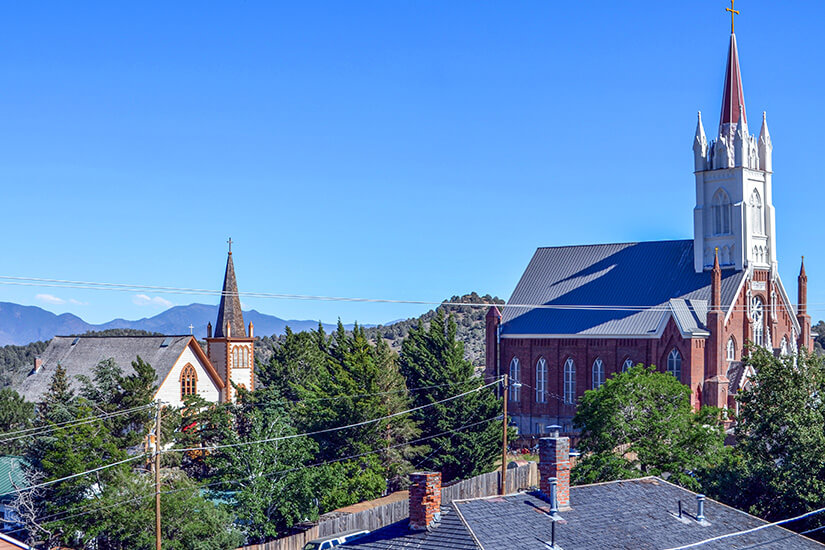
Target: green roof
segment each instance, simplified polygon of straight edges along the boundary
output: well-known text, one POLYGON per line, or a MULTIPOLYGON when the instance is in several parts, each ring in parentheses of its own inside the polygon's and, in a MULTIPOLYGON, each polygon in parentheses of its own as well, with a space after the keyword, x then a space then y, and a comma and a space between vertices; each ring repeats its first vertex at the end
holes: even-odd
POLYGON ((19 456, 0 456, 0 499, 6 499, 10 497, 12 492, 19 488, 24 487, 28 485, 24 471, 25 459, 19 456))

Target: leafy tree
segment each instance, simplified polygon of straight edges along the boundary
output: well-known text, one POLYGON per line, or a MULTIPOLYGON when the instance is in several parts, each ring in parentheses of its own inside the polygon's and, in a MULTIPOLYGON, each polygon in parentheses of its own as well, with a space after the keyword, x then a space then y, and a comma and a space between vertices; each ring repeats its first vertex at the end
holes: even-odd
MULTIPOLYGON (((28 402, 11 388, 1 388, 0 393, 0 433, 15 432, 31 428, 34 422, 35 416, 34 404, 28 402)), ((0 454, 18 454, 23 451, 28 437, 21 437, 17 435, 18 439, 14 439, 2 444, 0 448, 0 454)))
POLYGON ((215 495, 229 500, 239 523, 243 528, 248 540, 255 542, 276 536, 299 521, 317 518, 318 509, 315 503, 317 481, 323 471, 304 467, 309 462, 316 448, 314 441, 307 437, 276 439, 296 434, 289 422, 283 404, 277 401, 258 397, 255 392, 248 392, 239 403, 220 405, 221 413, 211 416, 218 425, 216 434, 221 444, 234 446, 215 450, 205 461, 209 469, 210 485, 215 495), (259 442, 249 445, 244 443, 259 442))
POLYGON ((718 409, 706 407, 695 413, 690 403, 690 389, 670 374, 657 372, 655 368, 638 365, 607 380, 599 389, 587 391, 581 399, 573 424, 581 430, 580 447, 586 457, 572 471, 572 482, 587 483, 668 473, 673 481, 693 489, 700 487, 692 473, 699 468, 714 464, 720 460, 724 441, 724 433, 718 409))
MULTIPOLYGON (((825 367, 821 358, 804 350, 796 356, 790 355, 778 357, 761 347, 754 347, 746 362, 756 370, 752 383, 738 395, 739 411, 734 430, 737 444, 724 464, 708 474, 710 493, 716 498, 769 520, 777 520, 825 506, 825 401, 825 367)), ((796 522, 791 526, 798 530, 822 521, 816 516, 807 523, 796 522)))
MULTIPOLYGON (((441 433, 459 429, 464 426, 496 417, 501 412, 501 405, 491 389, 484 389, 461 398, 420 410, 413 415, 422 428, 422 437, 433 437, 428 442, 428 456, 418 465, 440 471, 445 481, 473 476, 490 470, 499 456, 501 437, 500 425, 494 422, 485 422, 459 432, 436 436, 441 433)), ((442 311, 438 311, 427 328, 422 324, 412 330, 404 341, 400 358, 400 370, 410 388, 413 406, 430 405, 449 397, 478 388, 483 384, 482 379, 475 376, 472 364, 464 358, 464 346, 456 337, 457 328, 452 316, 446 319, 442 311)))

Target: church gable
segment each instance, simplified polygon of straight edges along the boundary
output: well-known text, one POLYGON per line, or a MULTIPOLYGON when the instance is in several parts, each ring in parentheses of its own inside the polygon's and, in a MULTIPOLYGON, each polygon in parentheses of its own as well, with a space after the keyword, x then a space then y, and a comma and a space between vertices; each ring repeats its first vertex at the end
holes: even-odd
POLYGON ((162 402, 176 407, 182 405, 185 396, 196 393, 208 401, 220 402, 224 384, 196 341, 191 337, 189 344, 185 347, 164 378, 160 380, 156 398, 162 402))

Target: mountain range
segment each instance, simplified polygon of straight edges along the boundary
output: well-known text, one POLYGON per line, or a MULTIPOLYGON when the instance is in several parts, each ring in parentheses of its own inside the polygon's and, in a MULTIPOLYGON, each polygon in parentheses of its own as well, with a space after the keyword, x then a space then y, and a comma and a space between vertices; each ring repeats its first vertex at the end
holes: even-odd
MULTIPOLYGON (((175 306, 154 316, 137 320, 116 319, 102 324, 90 324, 74 314, 66 313, 58 315, 36 306, 27 306, 6 302, 0 302, 0 346, 9 345, 23 345, 37 341, 46 341, 57 335, 81 334, 90 331, 98 331, 112 329, 134 329, 167 334, 190 334, 190 324, 197 338, 205 338, 207 322, 214 322, 217 316, 217 306, 195 303, 184 306, 175 306)), ((255 310, 243 311, 245 323, 253 322, 255 334, 261 336, 269 336, 283 333, 287 325, 296 332, 317 328, 319 321, 307 320, 285 320, 278 317, 261 313, 255 310)), ((325 324, 325 329, 332 330, 336 325, 325 324)))

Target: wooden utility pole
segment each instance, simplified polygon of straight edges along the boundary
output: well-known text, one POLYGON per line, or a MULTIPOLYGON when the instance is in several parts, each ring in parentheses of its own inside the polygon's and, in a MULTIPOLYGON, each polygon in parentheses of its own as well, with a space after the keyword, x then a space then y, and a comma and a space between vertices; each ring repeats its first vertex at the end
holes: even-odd
POLYGON ((509 397, 509 392, 508 375, 504 373, 503 378, 503 422, 502 445, 501 481, 500 488, 500 495, 504 495, 506 491, 507 451, 508 413, 507 409, 509 397))
POLYGON ((155 454, 154 458, 155 484, 156 493, 155 498, 156 550, 161 550, 162 546, 161 527, 160 492, 160 468, 161 422, 161 404, 158 400, 156 415, 155 438, 155 454))

